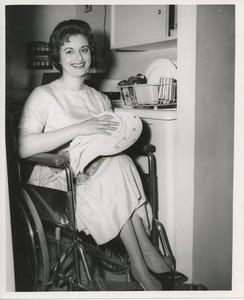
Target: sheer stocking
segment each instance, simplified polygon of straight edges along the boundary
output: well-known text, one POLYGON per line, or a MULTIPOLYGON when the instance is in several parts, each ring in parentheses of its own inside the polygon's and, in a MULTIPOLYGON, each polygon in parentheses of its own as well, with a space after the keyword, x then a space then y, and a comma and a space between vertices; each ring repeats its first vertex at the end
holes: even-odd
POLYGON ((132 221, 140 247, 143 257, 148 267, 153 271, 158 273, 165 272, 169 271, 170 269, 164 261, 154 246, 151 242, 144 228, 144 226, 141 218, 135 213, 134 212, 132 219, 132 221))
POLYGON ((130 258, 131 264, 131 271, 132 275, 137 282, 146 290, 161 290, 161 284, 149 273, 141 252, 141 251, 131 219, 129 219, 125 224, 122 229, 120 233, 120 236, 130 258))

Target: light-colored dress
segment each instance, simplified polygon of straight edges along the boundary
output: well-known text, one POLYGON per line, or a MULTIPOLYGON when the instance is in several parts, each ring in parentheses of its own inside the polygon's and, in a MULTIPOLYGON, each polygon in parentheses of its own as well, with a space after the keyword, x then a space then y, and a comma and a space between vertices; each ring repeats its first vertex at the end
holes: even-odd
MULTIPOLYGON (((75 187, 76 195, 76 217, 77 227, 80 231, 84 230, 87 234, 91 234, 98 244, 104 244, 117 236, 125 223, 132 215, 135 212, 142 218, 148 234, 151 229, 152 215, 152 211, 144 193, 140 177, 134 164, 130 158, 122 153, 101 159, 96 165, 95 171, 89 176, 84 175, 82 180, 78 180, 75 187)), ((49 84, 35 88, 27 100, 23 110, 19 127, 29 129, 35 132, 48 132, 58 129, 90 119, 105 111, 112 111, 110 100, 103 94, 90 87, 86 86, 80 91, 74 91, 67 88, 62 85, 58 79, 49 84)), ((46 167, 36 166, 33 171, 29 180, 33 184, 64 190, 66 189, 66 183, 64 171, 59 172, 46 167)), ((69 143, 62 148, 56 152, 58 153, 69 150, 69 143)))

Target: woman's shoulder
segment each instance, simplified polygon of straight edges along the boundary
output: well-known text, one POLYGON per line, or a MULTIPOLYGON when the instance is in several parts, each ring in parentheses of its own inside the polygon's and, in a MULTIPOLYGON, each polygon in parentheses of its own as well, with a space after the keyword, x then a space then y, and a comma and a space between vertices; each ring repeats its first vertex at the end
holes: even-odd
POLYGON ((38 107, 42 106, 43 108, 45 106, 49 107, 55 103, 55 93, 54 89, 55 89, 51 83, 48 84, 35 87, 31 93, 30 94, 26 102, 26 105, 33 106, 33 105, 38 107))
POLYGON ((34 99, 36 98, 41 99, 44 101, 50 101, 50 99, 55 98, 55 94, 56 94, 58 90, 58 86, 52 82, 47 84, 35 87, 31 93, 29 98, 34 99))
POLYGON ((36 93, 50 93, 54 90, 59 88, 57 86, 56 84, 56 80, 53 81, 47 84, 36 87, 34 90, 36 93))
POLYGON ((45 85, 39 86, 38 86, 34 88, 30 95, 30 96, 34 97, 35 96, 40 96, 45 95, 45 96, 51 92, 50 84, 45 85))

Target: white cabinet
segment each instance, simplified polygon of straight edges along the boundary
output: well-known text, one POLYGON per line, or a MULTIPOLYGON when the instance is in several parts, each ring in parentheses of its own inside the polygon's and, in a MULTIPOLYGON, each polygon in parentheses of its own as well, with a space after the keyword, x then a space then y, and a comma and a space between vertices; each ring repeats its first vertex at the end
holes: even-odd
MULTIPOLYGON (((156 148, 155 154, 157 165, 158 189, 158 219, 165 227, 173 253, 175 249, 174 240, 175 242, 175 210, 176 172, 176 133, 177 113, 176 109, 168 110, 156 110, 158 111, 141 109, 124 109, 116 108, 115 111, 129 111, 140 117, 144 123, 142 135, 145 135, 143 139, 147 143, 153 144, 156 148)), ((141 156, 137 161, 143 171, 147 172, 147 159, 141 156)))
POLYGON ((138 46, 143 46, 170 40, 175 40, 177 37, 169 37, 169 5, 113 5, 111 9, 111 49, 123 49, 131 47, 141 48, 138 46))

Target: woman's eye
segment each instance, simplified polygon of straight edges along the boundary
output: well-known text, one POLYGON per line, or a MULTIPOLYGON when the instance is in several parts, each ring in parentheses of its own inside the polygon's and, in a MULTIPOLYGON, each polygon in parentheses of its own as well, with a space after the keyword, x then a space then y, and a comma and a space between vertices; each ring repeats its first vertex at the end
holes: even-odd
POLYGON ((65 52, 67 53, 65 54, 73 54, 73 50, 69 50, 65 52))
POLYGON ((82 52, 85 53, 89 52, 89 48, 84 48, 83 47, 82 52))

